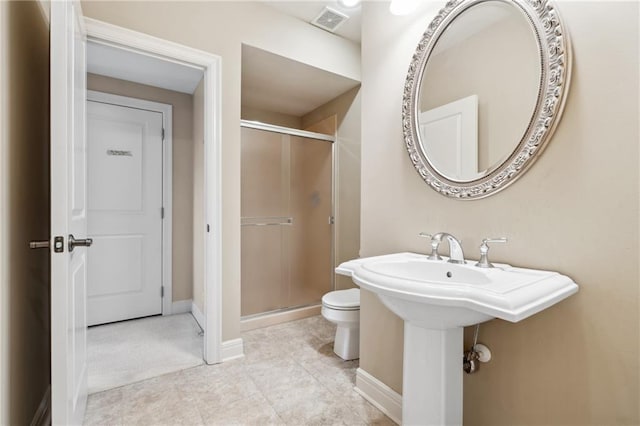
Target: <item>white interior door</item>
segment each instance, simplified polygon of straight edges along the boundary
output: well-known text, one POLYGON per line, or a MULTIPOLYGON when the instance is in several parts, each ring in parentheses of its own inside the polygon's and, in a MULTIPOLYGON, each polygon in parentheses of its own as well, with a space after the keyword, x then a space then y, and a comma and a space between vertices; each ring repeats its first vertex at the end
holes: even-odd
POLYGON ((52 236, 51 265, 51 341, 52 421, 54 425, 81 424, 86 406, 87 388, 86 335, 87 330, 86 313, 87 247, 70 247, 71 235, 78 239, 85 238, 87 226, 86 191, 86 40, 80 3, 73 1, 53 1, 51 5, 51 61, 50 65, 51 91, 51 227, 52 236))
POLYGON ((88 258, 88 324, 93 325, 158 314, 162 313, 162 136, 163 118, 162 113, 99 102, 89 101, 87 105, 88 147, 88 235, 93 239, 94 243, 88 258))
POLYGON ((421 113, 419 119, 420 132, 423 138, 427 143, 423 144, 427 156, 433 167, 437 169, 440 173, 454 180, 471 180, 479 177, 478 168, 478 95, 472 95, 429 110, 421 113))

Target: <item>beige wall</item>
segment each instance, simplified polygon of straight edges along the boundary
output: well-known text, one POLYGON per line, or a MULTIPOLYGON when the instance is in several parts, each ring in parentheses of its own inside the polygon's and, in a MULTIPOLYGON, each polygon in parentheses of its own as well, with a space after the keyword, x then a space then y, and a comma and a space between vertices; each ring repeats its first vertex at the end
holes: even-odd
MULTIPOLYGON (((337 116, 334 112, 333 114, 316 122, 305 127, 303 130, 322 134, 331 136, 335 136, 337 132, 337 116)), ((331 112, 327 112, 328 114, 331 112)))
POLYGON ((172 301, 188 300, 192 298, 193 276, 193 245, 189 239, 181 236, 191 235, 193 227, 193 199, 194 193, 193 172, 193 152, 194 148, 193 127, 193 96, 187 94, 94 74, 87 74, 87 86, 89 90, 93 90, 172 105, 173 125, 173 171, 172 175, 173 193, 172 231, 173 235, 172 256, 172 301))
POLYGON ((267 111, 243 106, 241 109, 241 118, 244 120, 256 121, 295 129, 301 129, 301 117, 271 111, 267 111))
MULTIPOLYGON (((513 186, 487 199, 463 202, 446 198, 427 187, 413 168, 403 144, 400 114, 404 79, 417 42, 432 16, 422 12, 404 18, 389 16, 387 3, 368 2, 363 5, 362 82, 362 252, 364 256, 410 250, 426 253, 426 243, 415 235, 420 231, 448 231, 460 238, 468 258, 477 258, 481 237, 507 235, 509 244, 492 248, 492 259, 516 265, 555 270, 574 278, 581 290, 571 298, 517 325, 494 319, 481 327, 479 340, 490 347, 494 358, 475 375, 464 377, 464 411, 465 425, 532 425, 639 424, 639 280, 638 267, 639 137, 638 2, 560 2, 558 8, 572 37, 575 63, 565 114, 550 144, 536 164, 513 186)), ((401 387, 403 324, 369 293, 363 292, 361 311, 361 367, 399 392, 401 387)))
POLYGON ((193 301, 201 313, 205 314, 204 291, 204 232, 205 228, 204 213, 204 206, 203 201, 204 189, 204 80, 202 80, 194 92, 193 97, 193 138, 194 142, 193 157, 193 178, 194 188, 193 211, 193 301))
POLYGON ((49 41, 48 22, 37 2, 0 2, 0 36, 1 48, 0 91, 2 103, 0 114, 0 365, 0 425, 29 424, 49 385, 50 377, 49 252, 45 250, 29 250, 28 241, 47 239, 50 231, 48 218, 49 200, 49 41))
POLYGON ((240 333, 240 129, 241 77, 241 47, 243 43, 360 81, 360 58, 358 45, 279 12, 258 2, 112 2, 86 1, 82 3, 84 14, 90 17, 149 34, 219 55, 222 59, 222 206, 222 270, 223 316, 222 333, 224 340, 238 338, 240 333))
MULTIPOLYGON (((333 115, 337 116, 337 125, 335 155, 335 215, 336 219, 335 240, 335 262, 336 266, 345 261, 359 257, 360 245, 360 181, 361 119, 360 87, 349 90, 333 100, 302 117, 302 128, 314 130, 312 125, 321 121, 333 115)), ((354 287, 353 281, 343 276, 336 275, 336 289, 342 289, 354 287)))

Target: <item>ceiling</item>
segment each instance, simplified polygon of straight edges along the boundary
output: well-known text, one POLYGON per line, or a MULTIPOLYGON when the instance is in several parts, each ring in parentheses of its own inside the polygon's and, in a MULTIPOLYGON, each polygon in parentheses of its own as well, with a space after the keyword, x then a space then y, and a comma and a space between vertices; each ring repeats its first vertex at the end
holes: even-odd
POLYGON ((189 94, 193 93, 203 77, 203 73, 201 69, 149 56, 143 55, 127 50, 89 41, 87 45, 87 71, 91 73, 134 82, 189 94))
POLYGON ((261 110, 281 113, 300 117, 310 112, 354 87, 358 86, 360 82, 250 46, 242 45, 242 106, 261 110))
MULTIPOLYGON (((242 106, 267 111, 277 112, 300 117, 306 114, 360 84, 360 82, 253 47, 242 45, 242 106)), ((202 70, 185 65, 139 54, 126 50, 89 41, 87 52, 88 72, 189 94, 193 93, 203 76, 202 70)), ((263 0, 266 5, 286 14, 307 22, 314 20, 323 10, 326 5, 351 16, 337 29, 336 34, 360 44, 361 7, 343 8, 336 0, 328 1, 279 1, 263 0)))
POLYGON ((294 1, 283 1, 261 0, 266 5, 276 9, 283 13, 294 17, 306 22, 312 21, 323 11, 325 6, 332 8, 349 16, 349 18, 333 33, 350 40, 358 44, 361 42, 361 7, 346 8, 340 5, 337 0, 319 1, 306 1, 302 0, 294 1))

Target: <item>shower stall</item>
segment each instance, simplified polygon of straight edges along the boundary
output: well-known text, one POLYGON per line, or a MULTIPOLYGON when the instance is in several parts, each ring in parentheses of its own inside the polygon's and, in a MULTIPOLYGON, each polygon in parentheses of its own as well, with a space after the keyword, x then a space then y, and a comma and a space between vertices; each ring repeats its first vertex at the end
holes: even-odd
POLYGON ((333 256, 334 232, 334 191, 333 178, 334 156, 334 137, 326 135, 242 120, 241 129, 241 314, 244 320, 258 318, 266 314, 286 313, 301 308, 320 305, 322 295, 334 289, 333 256))

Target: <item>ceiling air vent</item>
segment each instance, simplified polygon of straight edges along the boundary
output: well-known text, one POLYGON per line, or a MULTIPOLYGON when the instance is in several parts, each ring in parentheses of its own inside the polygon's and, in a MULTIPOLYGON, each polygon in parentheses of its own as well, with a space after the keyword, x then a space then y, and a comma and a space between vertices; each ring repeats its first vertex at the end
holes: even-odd
POLYGON ((347 20, 349 16, 341 12, 331 8, 325 7, 323 11, 313 20, 312 19, 311 24, 330 32, 335 32, 339 26, 347 20))

